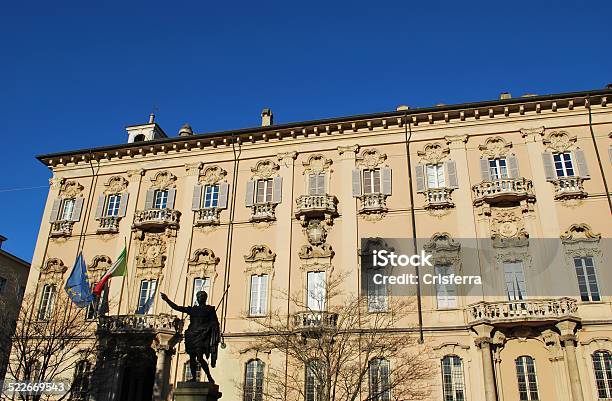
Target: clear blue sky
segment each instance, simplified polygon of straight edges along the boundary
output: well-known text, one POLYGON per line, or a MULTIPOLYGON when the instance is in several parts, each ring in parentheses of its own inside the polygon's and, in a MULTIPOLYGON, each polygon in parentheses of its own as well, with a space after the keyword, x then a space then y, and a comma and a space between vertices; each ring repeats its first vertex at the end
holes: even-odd
POLYGON ((3 143, 0 189, 0 233, 10 238, 3 248, 27 260, 31 260, 48 186, 49 171, 34 158, 36 154, 126 142, 125 125, 145 122, 154 105, 157 109, 157 120, 168 134, 175 135, 182 123, 189 122, 196 132, 258 126, 261 108, 272 107, 277 123, 390 110, 401 104, 417 106, 495 99, 501 92, 542 94, 601 88, 612 81, 612 1, 567 2, 511 1, 420 2, 342 2, 329 0, 325 2, 266 1, 234 2, 120 2, 95 6, 64 2, 28 3, 5 2, 0 11, 0 120, 3 143), (45 188, 16 191, 5 190, 41 186, 45 188))

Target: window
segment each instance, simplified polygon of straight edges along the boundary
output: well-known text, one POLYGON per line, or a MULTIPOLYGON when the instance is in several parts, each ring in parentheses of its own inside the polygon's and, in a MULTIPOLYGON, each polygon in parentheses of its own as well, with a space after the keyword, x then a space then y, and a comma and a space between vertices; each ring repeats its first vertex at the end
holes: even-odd
POLYGON ((264 368, 264 363, 258 359, 247 362, 245 370, 245 376, 243 394, 243 401, 263 401, 263 390, 264 368))
POLYGON ((489 171, 491 180, 496 180, 508 178, 508 172, 506 164, 506 158, 497 158, 495 159, 489 159, 489 171))
POLYGON ((91 365, 89 361, 83 360, 78 362, 75 366, 72 388, 72 392, 69 400, 85 400, 88 394, 89 390, 89 385, 91 369, 91 365))
POLYGON ((526 296, 526 286, 522 262, 505 262, 504 267, 505 283, 507 295, 510 301, 523 300, 526 296))
POLYGON ((377 285, 374 281, 374 276, 377 274, 382 272, 373 270, 368 272, 367 292, 368 298, 368 312, 383 312, 387 311, 387 300, 388 290, 386 284, 382 283, 377 285))
POLYGON ((607 351, 596 351, 592 356, 594 370, 597 390, 599 399, 612 399, 612 354, 607 351))
POLYGON ((256 181, 256 203, 260 204, 265 203, 272 202, 273 190, 273 179, 261 179, 256 181))
POLYGON ((2 294, 6 286, 7 280, 6 278, 0 276, 0 295, 2 294))
POLYGON ((533 358, 529 356, 520 356, 515 360, 518 383, 519 395, 520 401, 535 401, 539 400, 536 372, 535 364, 533 358))
POLYGON ((309 195, 324 195, 326 191, 325 188, 325 180, 326 176, 323 172, 318 174, 309 174, 309 195))
POLYGON ((55 285, 51 284, 45 284, 42 291, 42 295, 41 302, 38 315, 38 320, 48 320, 53 310, 55 300, 57 291, 55 285))
POLYGON ((107 202, 105 212, 107 217, 115 216, 119 215, 121 199, 121 195, 119 194, 112 194, 107 197, 107 202))
POLYGON ((323 394, 324 372, 322 364, 318 361, 311 361, 306 364, 305 381, 305 401, 321 401, 323 398, 323 394))
POLYGON ((207 276, 206 278, 195 278, 194 280, 193 287, 192 304, 195 305, 197 304, 197 298, 196 296, 199 291, 205 291, 210 297, 209 290, 210 284, 210 280, 207 276))
POLYGON ((554 164, 557 177, 561 177, 574 176, 574 169, 573 164, 572 157, 570 152, 565 152, 563 153, 557 153, 553 155, 554 164))
POLYGON ((443 393, 443 401, 465 401, 465 387, 463 373, 462 360, 458 356, 452 355, 447 355, 442 360, 442 371, 443 393))
POLYGON ((218 206, 219 196, 219 185, 206 185, 203 190, 204 194, 203 204, 203 208, 213 208, 218 206))
POLYGON ((429 189, 442 188, 446 187, 445 178, 443 164, 428 164, 426 166, 427 182, 427 186, 429 189))
POLYGON ((326 285, 325 272, 307 272, 307 305, 309 310, 316 311, 324 311, 326 306, 326 285))
MULTIPOLYGON (((452 283, 447 284, 436 284, 436 289, 437 305, 438 309, 442 309, 457 308, 457 292, 456 285, 452 283)), ((435 275, 449 276, 453 273, 452 266, 448 265, 435 265, 435 275)))
POLYGON ((250 303, 249 314, 252 316, 265 316, 267 312, 267 304, 268 282, 268 275, 265 274, 261 275, 251 275, 250 303))
POLYGON ((154 194, 154 202, 153 207, 156 209, 164 209, 167 207, 168 199, 168 191, 166 190, 156 190, 154 194))
POLYGON ((73 215, 76 201, 76 199, 72 198, 70 199, 66 199, 62 201, 60 217, 59 221, 60 220, 66 221, 70 221, 73 219, 73 215))
MULTIPOLYGON (((193 377, 191 373, 190 364, 188 360, 184 365, 183 374, 183 380, 185 381, 189 381, 193 379, 193 377)), ((196 374, 195 381, 201 381, 201 368, 200 364, 196 360, 196 374)))
POLYGON ((381 192, 381 184, 380 169, 371 169, 367 170, 363 170, 363 194, 375 194, 381 192))
POLYGON ((391 401, 390 395, 389 372, 390 368, 389 363, 386 359, 377 358, 370 361, 369 364, 369 396, 368 400, 375 401, 391 401))
POLYGON ((157 284, 157 280, 142 280, 141 283, 138 303, 137 314, 147 314, 151 311, 155 296, 156 288, 157 284))
POLYGON ((592 257, 574 257, 574 263, 576 271, 581 299, 583 301, 600 301, 600 295, 595 270, 594 262, 592 257))

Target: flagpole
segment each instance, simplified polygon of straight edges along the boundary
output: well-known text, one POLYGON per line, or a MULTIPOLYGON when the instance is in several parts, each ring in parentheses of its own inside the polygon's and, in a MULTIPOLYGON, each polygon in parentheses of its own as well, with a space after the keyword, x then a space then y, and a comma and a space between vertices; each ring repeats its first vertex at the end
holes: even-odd
MULTIPOLYGON (((126 277, 128 273, 127 268, 126 266, 126 270, 125 275, 122 276, 122 283, 121 287, 120 294, 119 302, 117 310, 117 318, 120 314, 120 310, 122 303, 123 294, 126 277)), ((124 247, 126 250, 126 254, 125 258, 127 259, 125 261, 127 267, 128 260, 129 251, 127 247, 127 242, 125 236, 124 239, 124 247)), ((129 295, 128 298, 129 300, 129 295)))

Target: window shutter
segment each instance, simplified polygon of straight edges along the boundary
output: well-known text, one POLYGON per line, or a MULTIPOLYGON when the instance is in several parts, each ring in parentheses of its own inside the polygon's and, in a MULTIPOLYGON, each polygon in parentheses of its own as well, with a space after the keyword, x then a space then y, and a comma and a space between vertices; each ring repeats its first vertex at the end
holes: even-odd
POLYGON ((519 178, 520 174, 519 171, 518 160, 516 156, 512 155, 506 157, 506 160, 508 164, 509 176, 511 178, 519 178))
POLYGON ((50 219, 49 218, 50 223, 53 223, 57 221, 62 201, 63 200, 59 198, 54 200, 53 205, 51 210, 50 219))
POLYGON ((386 195, 391 195, 392 191, 392 173, 391 168, 387 167, 383 167, 382 169, 381 167, 381 176, 382 180, 381 185, 381 192, 386 195))
POLYGON ((352 189, 353 197, 357 197, 362 195, 361 177, 361 173, 360 169, 353 169, 352 172, 352 189))
POLYGON ((548 152, 543 152, 542 155, 543 164, 545 172, 546 179, 547 181, 551 181, 556 179, 556 173, 554 167, 554 162, 552 153, 548 152))
POLYGON ((98 201, 97 205, 95 218, 98 219, 104 217, 104 209, 106 197, 106 195, 102 194, 101 193, 98 197, 98 201))
POLYGON ((272 203, 281 203, 282 199, 282 177, 278 176, 273 178, 273 190, 272 203))
POLYGON ((247 182, 245 203, 247 207, 249 207, 253 206, 254 200, 255 181, 251 179, 247 182))
POLYGON ((80 220, 82 210, 84 201, 84 197, 77 197, 75 200, 75 204, 72 216, 72 221, 76 221, 75 222, 80 220))
POLYGON ((317 175, 315 174, 309 174, 308 179, 308 194, 311 195, 316 195, 317 189, 316 184, 317 186, 317 175))
POLYGON ((456 162, 453 160, 449 160, 444 163, 447 177, 447 184, 449 188, 458 188, 458 179, 456 166, 456 162))
POLYGON ((588 169, 584 152, 582 149, 576 149, 574 152, 574 157, 575 155, 576 162, 580 176, 584 178, 590 176, 588 169))
POLYGON ((169 187, 168 192, 167 209, 174 209, 175 200, 176 196, 176 189, 174 188, 170 188, 169 187))
POLYGON ((125 193, 121 194, 119 210, 118 215, 118 217, 125 217, 126 214, 129 197, 129 193, 125 193))
POLYGON ((484 181, 490 181, 491 179, 489 165, 489 160, 485 158, 481 158, 480 161, 481 179, 484 181))
POLYGON ((425 173, 424 171, 425 167, 424 165, 419 163, 415 167, 415 175, 416 189, 417 193, 421 193, 425 191, 425 179, 424 175, 425 173))
POLYGON ((147 191, 146 196, 144 209, 147 210, 152 209, 154 200, 155 190, 151 189, 147 191))
POLYGON ((196 211, 200 209, 201 208, 201 204, 202 186, 198 184, 194 186, 192 201, 192 211, 196 211))
POLYGON ((226 209, 228 201, 229 185, 227 182, 222 182, 220 183, 219 184, 219 190, 218 207, 222 209, 226 209))
POLYGON ((319 193, 317 194, 323 195, 327 193, 326 186, 326 174, 324 173, 322 173, 317 175, 318 185, 317 185, 319 193))

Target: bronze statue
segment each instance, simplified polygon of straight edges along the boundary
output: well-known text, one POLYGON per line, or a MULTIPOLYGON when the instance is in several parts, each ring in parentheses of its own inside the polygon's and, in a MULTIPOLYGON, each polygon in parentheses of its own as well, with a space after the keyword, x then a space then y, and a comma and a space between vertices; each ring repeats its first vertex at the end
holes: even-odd
POLYGON ((214 383, 208 364, 204 356, 209 359, 213 368, 215 367, 218 353, 218 346, 221 338, 219 321, 218 320, 215 307, 206 304, 208 296, 205 291, 198 291, 196 295, 198 305, 188 306, 180 306, 171 301, 166 294, 161 293, 161 298, 168 303, 172 309, 188 314, 190 319, 190 323, 184 334, 185 342, 185 349, 190 358, 189 363, 192 376, 191 381, 196 381, 196 374, 198 370, 197 361, 203 369, 210 383, 214 383))

